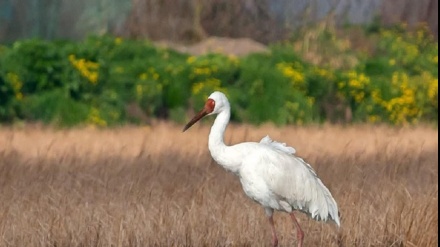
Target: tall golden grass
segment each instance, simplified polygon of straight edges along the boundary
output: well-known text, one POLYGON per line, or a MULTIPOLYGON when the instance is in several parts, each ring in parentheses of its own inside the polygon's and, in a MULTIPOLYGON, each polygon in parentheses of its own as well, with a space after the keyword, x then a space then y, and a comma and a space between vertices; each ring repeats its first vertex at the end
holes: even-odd
MULTIPOLYGON (((101 130, 85 128, 64 130, 36 127, 13 128, 0 127, 0 246, 269 246, 271 242, 270 228, 262 208, 244 195, 238 179, 214 163, 207 148, 209 125, 197 125, 185 133, 181 133, 181 126, 161 122, 151 127, 125 127, 101 130)), ((296 213, 305 233, 305 246, 437 246, 438 214, 438 129, 429 127, 394 128, 383 126, 351 126, 291 127, 278 128, 271 126, 253 127, 245 125, 233 125, 227 130, 225 141, 231 144, 244 141, 258 141, 266 134, 279 141, 286 142, 297 149, 297 153, 313 166, 338 203, 341 215, 341 226, 313 221, 300 213, 296 213)), ((287 214, 275 213, 275 221, 282 247, 296 244, 294 227, 287 214)))

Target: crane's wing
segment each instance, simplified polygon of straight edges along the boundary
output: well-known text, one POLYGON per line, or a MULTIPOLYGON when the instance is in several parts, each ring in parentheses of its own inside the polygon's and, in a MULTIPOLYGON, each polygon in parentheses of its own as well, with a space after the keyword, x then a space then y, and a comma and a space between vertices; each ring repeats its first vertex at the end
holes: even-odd
POLYGON ((286 202, 295 209, 304 212, 313 218, 313 219, 327 221, 329 219, 333 220, 338 226, 340 225, 337 204, 328 189, 318 177, 316 173, 311 166, 302 159, 294 156, 285 156, 280 159, 269 159, 272 169, 268 169, 268 179, 266 179, 267 184, 274 194, 280 197, 281 200, 286 202))
MULTIPOLYGON (((339 226, 340 224, 337 205, 330 192, 318 177, 316 173, 311 166, 302 159, 291 154, 279 148, 286 148, 281 143, 273 147, 272 142, 269 144, 265 144, 250 155, 243 160, 241 178, 244 183, 250 180, 253 186, 260 186, 258 191, 247 193, 252 194, 252 198, 263 204, 268 201, 276 200, 276 205, 264 205, 272 208, 289 212, 293 210, 302 211, 314 219, 326 221, 331 219, 339 226), (258 193, 267 189, 268 195, 258 193), (270 147, 264 145, 271 145, 271 149, 270 147)), ((251 191, 254 187, 248 187, 251 191)))
POLYGON ((296 153, 296 150, 292 147, 286 145, 286 143, 283 143, 277 142, 273 140, 267 135, 261 139, 260 143, 263 144, 268 145, 276 149, 292 155, 296 153))

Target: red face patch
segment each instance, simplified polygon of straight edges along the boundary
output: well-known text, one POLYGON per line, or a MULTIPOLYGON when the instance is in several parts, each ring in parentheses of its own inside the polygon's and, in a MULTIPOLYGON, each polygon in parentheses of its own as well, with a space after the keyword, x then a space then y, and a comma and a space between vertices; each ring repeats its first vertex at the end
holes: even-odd
POLYGON ((205 108, 207 113, 209 114, 209 113, 213 112, 213 111, 215 107, 215 101, 212 99, 208 99, 205 104, 205 108))

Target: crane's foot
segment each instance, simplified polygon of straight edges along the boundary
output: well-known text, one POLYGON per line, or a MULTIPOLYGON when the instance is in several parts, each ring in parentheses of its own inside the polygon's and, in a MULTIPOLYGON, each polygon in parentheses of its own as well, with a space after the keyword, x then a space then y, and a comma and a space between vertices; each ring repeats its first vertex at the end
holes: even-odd
POLYGON ((303 245, 304 233, 301 228, 297 227, 297 233, 298 247, 302 247, 303 245))
POLYGON ((278 240, 275 236, 272 241, 272 245, 273 247, 277 247, 278 245, 278 240))
POLYGON ((304 234, 301 230, 297 232, 298 247, 303 247, 303 244, 304 234))

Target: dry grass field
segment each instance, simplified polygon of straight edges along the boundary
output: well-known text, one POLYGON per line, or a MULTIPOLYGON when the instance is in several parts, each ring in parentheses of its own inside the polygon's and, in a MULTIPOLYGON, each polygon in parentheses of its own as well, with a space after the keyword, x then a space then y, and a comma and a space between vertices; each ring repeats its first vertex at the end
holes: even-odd
MULTIPOLYGON (((160 123, 150 127, 125 127, 101 130, 89 128, 60 130, 43 127, 0 127, 0 246, 271 246, 270 228, 262 208, 244 195, 238 179, 232 174, 225 171, 212 161, 207 146, 209 124, 196 125, 183 134, 180 126, 168 123, 160 123)), ((305 233, 305 246, 438 246, 438 129, 429 127, 394 128, 383 126, 355 126, 285 127, 233 125, 227 129, 225 141, 231 144, 245 141, 258 141, 268 133, 274 140, 285 142, 297 149, 297 153, 313 166, 322 180, 329 188, 339 205, 341 216, 341 227, 312 220, 301 214, 296 214, 305 233)), ((288 214, 276 213, 275 218, 281 246, 296 246, 295 230, 288 214)))

